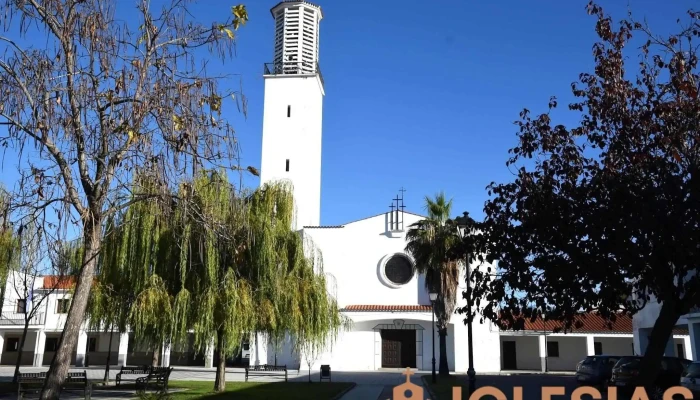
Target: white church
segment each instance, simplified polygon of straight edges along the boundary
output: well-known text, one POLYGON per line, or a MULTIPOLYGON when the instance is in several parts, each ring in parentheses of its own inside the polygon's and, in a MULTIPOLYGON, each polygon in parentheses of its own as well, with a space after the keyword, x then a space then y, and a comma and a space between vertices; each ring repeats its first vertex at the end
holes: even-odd
MULTIPOLYGON (((271 9, 275 24, 274 59, 264 69, 264 109, 262 142, 261 183, 288 179, 293 185, 297 212, 296 227, 305 238, 309 238, 322 253, 324 271, 335 284, 334 291, 342 312, 352 320, 352 328, 342 333, 330 349, 318 358, 312 369, 327 363, 334 370, 374 370, 409 367, 424 370, 432 370, 433 344, 432 309, 422 276, 413 273, 412 259, 405 251, 405 235, 409 226, 423 218, 420 214, 404 211, 403 202, 397 195, 393 209, 335 226, 323 226, 320 221, 324 82, 319 67, 319 25, 324 15, 318 5, 304 1, 284 0, 271 9)), ((520 332, 502 332, 491 322, 480 324, 478 314, 473 323, 473 355, 478 373, 515 369, 546 370, 573 370, 580 359, 603 352, 625 355, 633 353, 631 324, 616 331, 607 330, 602 324, 588 323, 577 331, 566 335, 556 333, 532 323, 520 332)), ((448 364, 452 371, 466 372, 468 368, 468 350, 467 331, 463 315, 455 314, 450 321, 447 339, 448 364)), ((259 335, 252 344, 251 364, 284 364, 291 368, 307 368, 304 357, 287 350, 276 351, 259 335)), ((435 332, 435 358, 439 366, 439 338, 435 332)), ((463 278, 459 293, 467 289, 463 278)), ((460 295, 458 308, 466 304, 460 295)))
MULTIPOLYGON (((411 257, 404 252, 406 229, 424 217, 404 210, 402 199, 397 195, 393 208, 337 226, 323 226, 320 221, 321 186, 322 112, 324 84, 318 65, 319 24, 323 16, 319 6, 303 1, 285 0, 271 9, 275 22, 274 62, 265 65, 265 87, 261 182, 288 180, 293 184, 297 210, 296 229, 322 252, 324 269, 343 314, 353 321, 351 329, 341 333, 332 347, 318 357, 311 369, 317 371, 322 364, 330 365, 333 371, 362 371, 409 367, 424 370, 432 370, 433 340, 432 312, 423 277, 413 273, 411 257)), ((478 374, 503 370, 572 371, 585 356, 601 354, 620 355, 639 354, 644 351, 644 331, 649 328, 659 308, 650 307, 634 319, 619 318, 611 330, 599 317, 589 316, 573 333, 554 333, 552 323, 527 322, 521 331, 502 331, 489 321, 480 325, 478 314, 473 324, 474 368, 478 374), (633 346, 633 325, 638 339, 633 346)), ((0 365, 15 365, 19 357, 22 366, 46 367, 50 364, 64 326, 72 284, 63 285, 42 304, 36 305, 13 289, 12 279, 7 280, 0 318, 0 365), (21 358, 18 351, 27 308, 41 307, 29 322, 27 341, 21 358)), ((144 365, 153 360, 152 350, 141 348, 133 332, 123 332, 113 337, 108 333, 92 330, 86 320, 81 329, 71 364, 77 367, 104 365, 109 354, 113 365, 144 365)), ((700 312, 680 319, 666 352, 697 360, 700 344, 700 312)), ((466 372, 469 366, 467 331, 462 315, 455 314, 448 327, 447 346, 448 365, 452 371, 466 372)), ((286 365, 288 369, 307 368, 305 359, 285 348, 278 352, 258 334, 251 345, 250 363, 286 365)), ((203 355, 193 348, 172 349, 164 343, 161 366, 214 367, 214 349, 210 346, 203 355)), ((46 276, 37 278, 32 288, 37 291, 55 287, 56 277, 46 276)), ((439 345, 435 343, 435 358, 439 366, 439 345)), ((459 292, 466 290, 463 280, 459 292)), ((460 298, 458 307, 466 303, 460 298)))
MULTIPOLYGON (((282 1, 271 9, 276 25, 273 63, 265 64, 265 83, 261 170, 261 183, 283 180, 292 181, 297 210, 296 227, 305 238, 309 238, 322 253, 324 270, 335 287, 335 292, 341 311, 353 321, 351 330, 342 333, 329 351, 319 357, 316 364, 329 364, 333 370, 371 370, 406 367, 428 370, 432 368, 432 312, 423 277, 413 274, 412 258, 404 252, 406 231, 411 224, 423 218, 419 215, 405 211, 399 201, 394 209, 336 226, 325 226, 320 223, 322 149, 322 112, 325 93, 324 83, 319 66, 319 24, 323 17, 320 6, 304 1, 282 1)), ((481 371, 496 371, 500 369, 499 333, 489 325, 481 325, 477 321, 474 325, 475 359, 479 359, 481 371)), ((447 345, 451 370, 467 371, 467 331, 461 315, 454 315, 448 331, 447 345)), ((253 345, 252 363, 274 363, 275 354, 260 336, 253 345)), ((288 352, 276 355, 278 364, 306 367, 304 358, 288 352)), ((439 343, 436 343, 436 363, 439 363, 439 343)))

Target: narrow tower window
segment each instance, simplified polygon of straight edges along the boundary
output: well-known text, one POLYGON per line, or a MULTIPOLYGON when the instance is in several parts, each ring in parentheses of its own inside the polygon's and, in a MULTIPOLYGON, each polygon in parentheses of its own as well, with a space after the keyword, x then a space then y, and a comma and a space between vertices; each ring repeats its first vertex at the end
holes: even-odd
POLYGON ((290 160, 288 159, 286 159, 286 172, 290 172, 289 171, 290 160))
POLYGON ((287 110, 287 116, 288 118, 291 117, 291 107, 292 106, 288 105, 287 110))

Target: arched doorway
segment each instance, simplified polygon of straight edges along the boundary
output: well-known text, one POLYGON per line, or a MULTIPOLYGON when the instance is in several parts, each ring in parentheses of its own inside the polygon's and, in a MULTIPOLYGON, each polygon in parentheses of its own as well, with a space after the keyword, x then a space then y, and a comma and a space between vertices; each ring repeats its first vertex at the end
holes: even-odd
POLYGON ((423 334, 424 328, 418 324, 405 324, 403 320, 394 320, 392 324, 379 324, 374 327, 375 335, 375 358, 378 368, 422 368, 423 362, 423 334))

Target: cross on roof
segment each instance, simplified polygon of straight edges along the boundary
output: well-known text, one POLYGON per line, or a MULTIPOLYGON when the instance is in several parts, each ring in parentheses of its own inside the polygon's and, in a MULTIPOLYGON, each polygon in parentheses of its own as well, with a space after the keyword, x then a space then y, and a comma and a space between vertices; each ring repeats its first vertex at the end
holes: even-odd
POLYGON ((406 376, 407 382, 410 382, 410 376, 414 374, 414 372, 409 368, 411 367, 407 367, 403 373, 402 374, 406 376))

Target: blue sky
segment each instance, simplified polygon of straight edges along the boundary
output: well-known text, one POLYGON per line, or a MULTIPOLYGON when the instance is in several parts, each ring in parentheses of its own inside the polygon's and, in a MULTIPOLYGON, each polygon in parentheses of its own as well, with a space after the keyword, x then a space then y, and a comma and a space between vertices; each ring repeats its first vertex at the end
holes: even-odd
MULTIPOLYGON (((571 100, 570 85, 581 72, 592 72, 591 47, 595 40, 595 19, 585 13, 586 0, 501 1, 497 2, 450 0, 430 3, 416 0, 364 0, 342 1, 319 0, 325 15, 320 32, 320 62, 326 85, 323 128, 322 224, 339 224, 385 211, 401 186, 405 188, 407 210, 423 212, 423 197, 443 190, 454 199, 454 213, 468 212, 480 219, 487 194, 485 187, 492 181, 505 182, 514 178, 505 165, 508 149, 516 145, 514 122, 524 106, 536 113, 545 111, 549 97, 555 94, 563 106, 571 100)), ((260 166, 263 95, 263 63, 271 61, 274 29, 269 9, 277 3, 273 0, 254 0, 246 3, 251 21, 238 33, 237 59, 220 67, 222 71, 241 75, 244 92, 248 99, 248 119, 244 119, 229 105, 227 117, 234 122, 242 145, 242 164, 260 166)), ((663 2, 648 0, 608 0, 598 2, 618 20, 626 15, 628 4, 637 17, 646 16, 655 32, 670 33, 694 1, 663 2)), ((236 2, 200 1, 196 16, 206 20, 220 20, 236 2)), ((579 115, 563 109, 554 115, 557 123, 576 124, 579 115)), ((16 176, 7 167, 14 157, 6 157, 0 180, 11 187, 16 176)), ((128 20, 132 8, 130 0, 118 0, 119 12, 128 20)), ((257 178, 249 177, 245 183, 257 187, 257 178)))

